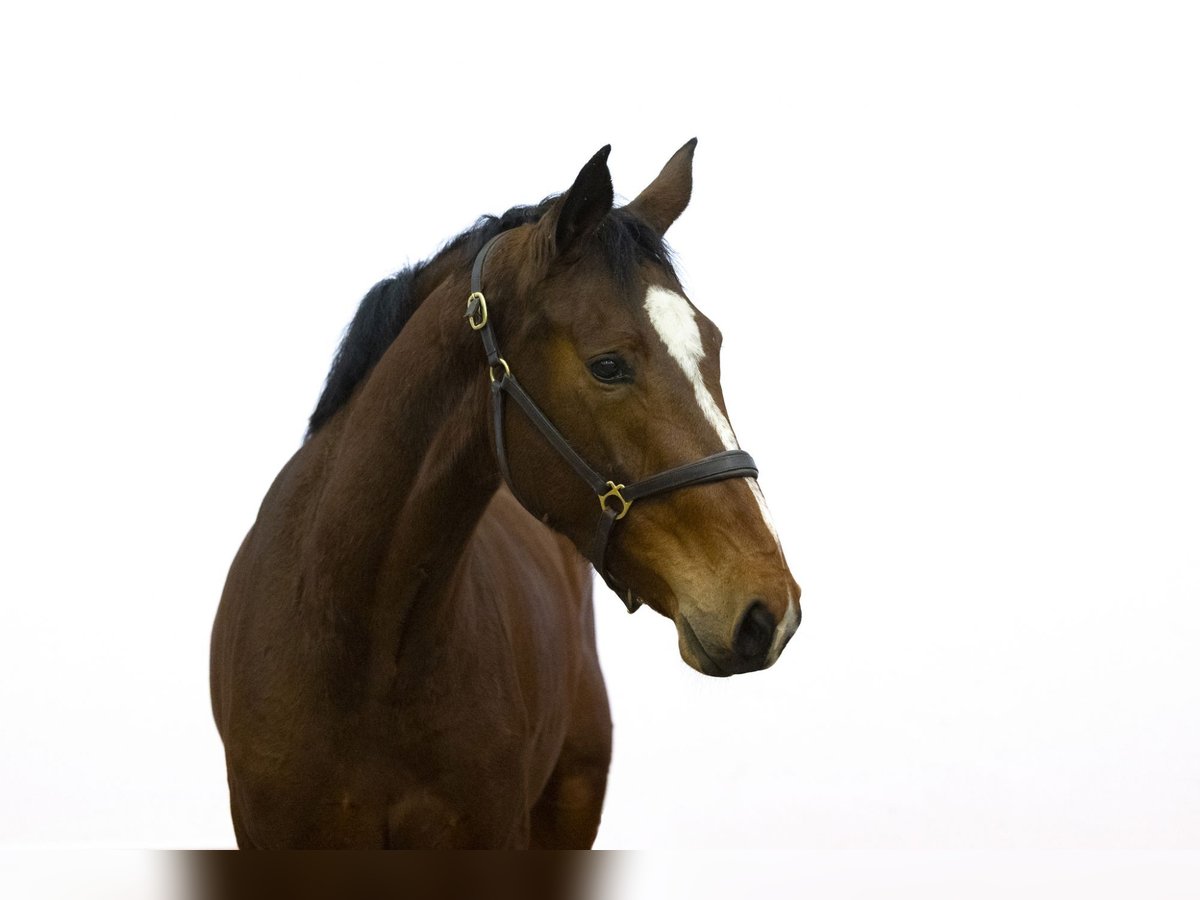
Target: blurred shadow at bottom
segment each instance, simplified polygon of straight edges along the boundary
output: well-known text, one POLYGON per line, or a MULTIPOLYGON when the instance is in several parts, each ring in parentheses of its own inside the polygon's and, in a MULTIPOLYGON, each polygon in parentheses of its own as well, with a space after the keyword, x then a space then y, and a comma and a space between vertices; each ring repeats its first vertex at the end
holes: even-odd
POLYGON ((292 900, 402 898, 406 900, 599 900, 598 882, 603 870, 615 860, 586 853, 539 853, 463 852, 459 853, 319 851, 273 852, 204 851, 180 854, 182 900, 261 900, 266 897, 286 897, 292 900))

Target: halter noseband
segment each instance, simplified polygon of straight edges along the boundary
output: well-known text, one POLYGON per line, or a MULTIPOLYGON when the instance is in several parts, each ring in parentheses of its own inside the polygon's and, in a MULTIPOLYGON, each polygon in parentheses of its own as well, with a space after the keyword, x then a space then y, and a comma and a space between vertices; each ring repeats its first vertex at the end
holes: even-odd
POLYGON ((489 251, 501 235, 497 235, 484 244, 474 259, 471 276, 471 292, 468 298, 465 317, 473 330, 480 334, 486 354, 491 393, 496 453, 502 475, 510 490, 516 495, 509 466, 504 437, 504 393, 512 398, 549 443, 588 485, 598 498, 601 510, 589 548, 588 558, 609 587, 620 596, 631 613, 641 606, 641 600, 611 575, 606 566, 607 548, 615 523, 626 516, 634 501, 681 488, 736 477, 757 477, 758 470, 751 456, 742 450, 723 451, 659 473, 627 486, 602 477, 582 458, 518 383, 508 364, 500 355, 481 285, 484 262, 489 251))

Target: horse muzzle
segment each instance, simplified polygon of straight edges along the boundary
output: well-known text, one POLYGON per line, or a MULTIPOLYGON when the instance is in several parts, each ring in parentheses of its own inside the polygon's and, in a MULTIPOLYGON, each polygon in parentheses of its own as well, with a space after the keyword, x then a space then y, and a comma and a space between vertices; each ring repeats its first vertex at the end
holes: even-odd
POLYGON ((781 616, 776 614, 765 599, 755 598, 746 603, 736 617, 731 633, 721 627, 718 620, 697 610, 688 611, 682 605, 675 618, 679 641, 680 655, 686 663, 701 673, 716 677, 723 677, 766 669, 775 663, 798 627, 801 616, 799 601, 789 596, 781 616))

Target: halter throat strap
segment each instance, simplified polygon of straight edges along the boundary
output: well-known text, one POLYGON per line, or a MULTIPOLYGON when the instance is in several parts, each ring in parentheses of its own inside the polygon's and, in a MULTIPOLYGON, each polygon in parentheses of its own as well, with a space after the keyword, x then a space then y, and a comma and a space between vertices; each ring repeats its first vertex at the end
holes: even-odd
POLYGON ((474 258, 471 274, 471 289, 464 317, 481 338, 485 352, 490 383, 494 441, 500 471, 510 490, 519 499, 511 474, 504 435, 505 396, 511 398, 547 441, 596 495, 600 505, 599 515, 589 547, 588 558, 609 587, 620 596, 632 614, 642 602, 609 572, 606 562, 607 551, 615 524, 626 516, 635 501, 690 486, 738 477, 757 478, 758 470, 751 455, 739 449, 724 451, 658 473, 628 485, 618 483, 601 475, 580 455, 521 386, 500 353, 482 287, 482 276, 487 255, 502 234, 488 240, 474 258))

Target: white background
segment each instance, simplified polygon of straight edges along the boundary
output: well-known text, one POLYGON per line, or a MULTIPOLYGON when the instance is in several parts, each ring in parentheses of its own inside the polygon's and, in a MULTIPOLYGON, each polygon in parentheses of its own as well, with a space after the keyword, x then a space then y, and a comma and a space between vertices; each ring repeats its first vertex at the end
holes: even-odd
POLYGON ((876 4, 847 2, 783 8, 751 2, 707 10, 634 5, 299 7, 41 4, 6 10, 0 33, 0 382, 2 394, 0 561, 0 845, 231 846, 223 758, 207 702, 207 638, 226 569, 271 479, 298 444, 342 329, 373 282, 432 251, 479 216, 565 189, 582 163, 606 142, 617 192, 632 198, 685 139, 699 135, 692 206, 670 233, 691 298, 724 330, 724 393, 742 444, 753 453, 804 600, 804 624, 774 670, 728 680, 705 679, 681 663, 671 623, 600 593, 599 631, 616 726, 615 754, 599 846, 665 848, 1157 850, 1200 847, 1200 351, 1200 71, 1197 20, 1185 3, 876 4))

